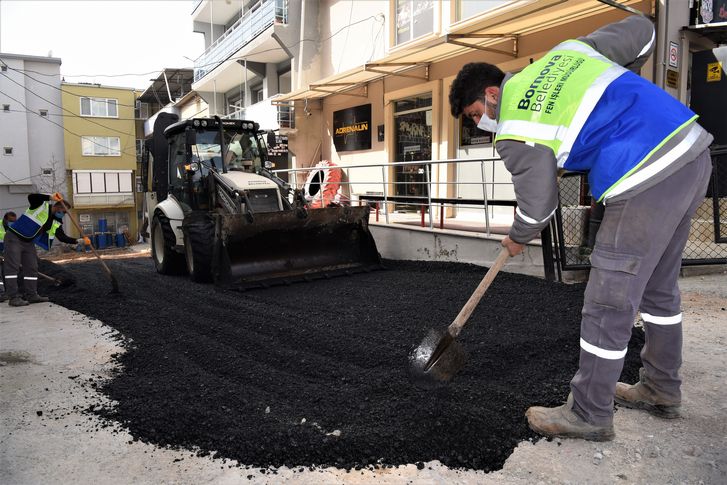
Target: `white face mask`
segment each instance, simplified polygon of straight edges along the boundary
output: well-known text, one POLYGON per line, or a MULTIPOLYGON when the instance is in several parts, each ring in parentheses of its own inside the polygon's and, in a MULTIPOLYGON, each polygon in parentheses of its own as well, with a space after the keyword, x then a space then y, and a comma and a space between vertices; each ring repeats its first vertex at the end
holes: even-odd
POLYGON ((496 120, 488 117, 487 112, 487 101, 485 97, 484 99, 485 109, 477 126, 479 129, 493 133, 495 133, 497 128, 497 124, 498 124, 496 120))

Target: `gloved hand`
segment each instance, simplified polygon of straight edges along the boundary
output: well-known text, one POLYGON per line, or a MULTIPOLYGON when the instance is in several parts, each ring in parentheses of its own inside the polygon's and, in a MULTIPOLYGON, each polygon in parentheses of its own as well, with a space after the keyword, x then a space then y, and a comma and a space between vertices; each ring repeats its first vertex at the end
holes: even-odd
POLYGON ((77 240, 78 244, 81 244, 85 246, 89 246, 91 245, 91 241, 90 238, 83 236, 85 237, 80 238, 77 240))
POLYGON ((55 201, 59 201, 63 200, 63 195, 58 192, 56 192, 52 194, 51 199, 55 201))

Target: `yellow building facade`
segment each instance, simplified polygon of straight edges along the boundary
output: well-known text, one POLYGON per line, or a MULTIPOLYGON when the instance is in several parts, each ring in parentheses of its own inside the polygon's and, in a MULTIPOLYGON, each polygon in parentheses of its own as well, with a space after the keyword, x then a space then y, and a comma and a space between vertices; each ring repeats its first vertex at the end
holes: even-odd
POLYGON ((135 193, 138 150, 135 109, 136 94, 133 89, 90 84, 62 83, 62 102, 64 113, 64 137, 66 166, 68 173, 68 193, 74 208, 74 215, 86 234, 97 235, 97 247, 104 247, 125 240, 125 244, 138 238, 138 223, 135 193), (126 238, 117 238, 117 234, 124 234, 126 238))

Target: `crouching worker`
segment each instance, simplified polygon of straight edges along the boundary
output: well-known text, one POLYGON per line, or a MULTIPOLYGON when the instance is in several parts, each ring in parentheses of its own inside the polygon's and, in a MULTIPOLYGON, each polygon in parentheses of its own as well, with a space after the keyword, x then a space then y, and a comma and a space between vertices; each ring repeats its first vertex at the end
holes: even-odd
POLYGON ((5 261, 4 265, 6 288, 10 306, 23 306, 33 303, 48 302, 48 298, 37 294, 38 268, 38 259, 34 244, 49 251, 55 239, 68 244, 91 244, 88 238, 77 239, 68 237, 62 230, 62 219, 67 209, 60 194, 56 193, 51 196, 43 194, 31 194, 27 197, 31 206, 13 223, 9 224, 5 239, 5 261), (23 269, 22 281, 26 297, 22 298, 18 290, 19 278, 18 273, 21 265, 23 269))

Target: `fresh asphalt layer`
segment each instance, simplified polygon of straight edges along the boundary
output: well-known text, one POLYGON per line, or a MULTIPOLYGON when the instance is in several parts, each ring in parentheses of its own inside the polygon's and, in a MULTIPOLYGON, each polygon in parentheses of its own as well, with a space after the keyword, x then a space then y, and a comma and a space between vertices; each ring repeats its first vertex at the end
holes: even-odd
MULTIPOLYGON (((25 428, 44 423, 39 431, 58 420, 83 428, 87 421, 94 424, 80 438, 111 435, 119 444, 161 456, 177 453, 174 463, 186 470, 171 481, 195 482, 192 472, 219 479, 237 477, 274 481, 292 478, 350 481, 353 474, 380 481, 388 478, 482 480, 482 472, 500 469, 519 442, 534 438, 521 415, 530 404, 559 404, 567 393, 567 384, 576 367, 581 285, 553 285, 533 278, 500 273, 460 339, 470 355, 466 367, 450 386, 429 392, 412 386, 406 373, 406 353, 431 328, 443 328, 452 320, 485 270, 467 265, 389 262, 387 271, 243 293, 218 291, 214 287, 189 283, 185 278, 157 276, 147 258, 109 262, 120 280, 122 295, 109 296, 110 285, 98 267, 90 262, 63 266, 78 282, 73 288, 47 289, 55 301, 84 314, 101 319, 105 325, 78 317, 70 324, 59 317, 59 327, 92 335, 96 371, 81 370, 85 363, 73 361, 75 338, 64 342, 70 361, 61 362, 69 375, 53 375, 43 362, 53 362, 21 347, 43 341, 53 321, 42 323, 29 343, 26 334, 0 348, 11 363, 1 368, 5 372, 28 366, 43 369, 43 379, 70 385, 84 401, 75 407, 48 409, 41 416, 26 408, 20 423, 5 423, 15 436, 22 436, 25 428), (219 464, 231 472, 222 475, 192 459, 219 464)), ((20 440, 9 436, 2 445, 3 456, 14 457, 20 440)), ((144 482, 144 469, 155 468, 148 463, 128 466, 144 482)), ((632 381, 639 364, 631 357, 627 366, 632 381)), ((1 308, 5 312, 39 312, 37 305, 24 310, 1 308)), ((50 384, 44 395, 50 403, 57 384, 50 384)), ((630 357, 636 356, 640 344, 637 331, 630 357)), ((38 411, 44 410, 42 399, 34 401, 38 411)), ((131 458, 114 447, 121 460, 131 458)), ((62 447, 47 452, 63 455, 62 447)), ((60 439, 56 432, 47 441, 60 439)))

